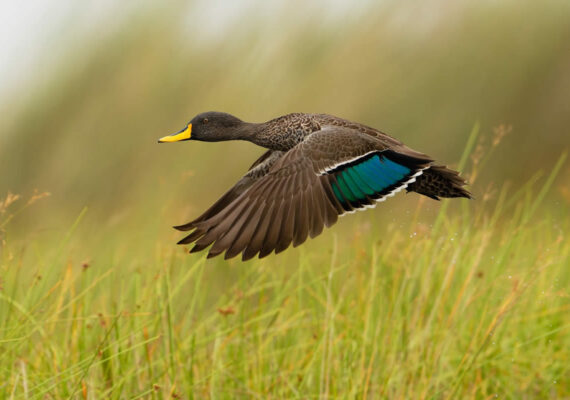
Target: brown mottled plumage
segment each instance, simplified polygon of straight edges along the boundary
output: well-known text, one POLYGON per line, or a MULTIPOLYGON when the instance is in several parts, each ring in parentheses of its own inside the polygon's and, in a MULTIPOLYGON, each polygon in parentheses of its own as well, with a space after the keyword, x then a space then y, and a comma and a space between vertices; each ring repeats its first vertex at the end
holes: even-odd
POLYGON ((184 231, 193 231, 178 244, 194 244, 191 253, 210 247, 208 258, 225 252, 225 259, 241 254, 244 261, 255 256, 264 257, 273 252, 278 253, 291 246, 301 245, 309 236, 314 237, 336 222, 339 215, 372 206, 403 189, 416 192, 434 199, 442 197, 472 197, 464 187, 465 182, 457 172, 437 164, 427 155, 414 151, 396 139, 370 127, 325 114, 289 114, 264 123, 257 124, 244 122, 226 113, 208 112, 194 117, 186 129, 160 141, 196 140, 207 141, 246 140, 268 149, 236 184, 197 219, 175 228, 184 231))

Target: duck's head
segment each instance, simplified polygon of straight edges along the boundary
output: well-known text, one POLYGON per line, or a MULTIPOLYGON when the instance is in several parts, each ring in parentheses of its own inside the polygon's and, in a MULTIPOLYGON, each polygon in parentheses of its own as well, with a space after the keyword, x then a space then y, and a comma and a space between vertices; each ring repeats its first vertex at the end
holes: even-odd
POLYGON ((234 136, 238 134, 239 129, 244 123, 238 118, 226 113, 210 111, 199 114, 192 119, 183 129, 171 135, 163 137, 158 140, 159 143, 183 141, 188 140, 211 141, 219 141, 235 139, 239 138, 234 136))

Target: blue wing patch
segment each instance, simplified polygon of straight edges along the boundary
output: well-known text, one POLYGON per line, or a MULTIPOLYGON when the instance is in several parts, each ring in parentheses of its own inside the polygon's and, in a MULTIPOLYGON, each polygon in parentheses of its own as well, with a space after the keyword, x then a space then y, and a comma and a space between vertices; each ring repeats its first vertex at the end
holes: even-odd
POLYGON ((366 197, 376 198, 389 192, 410 177, 412 169, 391 160, 377 153, 371 156, 355 160, 349 164, 341 166, 333 171, 336 178, 332 183, 333 192, 336 198, 342 203, 357 203, 366 199, 366 197))

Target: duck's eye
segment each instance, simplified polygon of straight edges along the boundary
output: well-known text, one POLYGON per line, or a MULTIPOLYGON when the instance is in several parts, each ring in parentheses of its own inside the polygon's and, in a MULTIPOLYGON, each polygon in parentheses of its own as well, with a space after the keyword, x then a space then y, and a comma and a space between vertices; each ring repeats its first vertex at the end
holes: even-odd
POLYGON ((203 124, 206 124, 210 121, 206 118, 203 119, 203 124))

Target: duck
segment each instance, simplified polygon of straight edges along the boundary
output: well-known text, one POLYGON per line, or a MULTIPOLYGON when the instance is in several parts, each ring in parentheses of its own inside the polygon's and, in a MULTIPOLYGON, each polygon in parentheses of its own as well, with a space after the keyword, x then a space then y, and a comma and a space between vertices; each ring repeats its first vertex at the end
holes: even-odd
POLYGON ((400 141, 372 127, 327 114, 292 113, 261 123, 246 122, 228 113, 211 111, 197 114, 179 132, 158 139, 159 143, 190 141, 213 142, 235 140, 244 140, 267 149, 251 166, 241 179, 196 219, 173 228, 187 233, 177 244, 192 245, 190 254, 209 248, 207 259, 224 253, 225 260, 241 254, 243 262, 257 256, 262 259, 272 253, 278 254, 291 246, 295 247, 321 234, 324 228, 334 225, 340 216, 369 208, 404 190, 417 193, 435 200, 442 198, 472 198, 466 182, 458 172, 438 163, 431 157, 408 147, 400 141))

